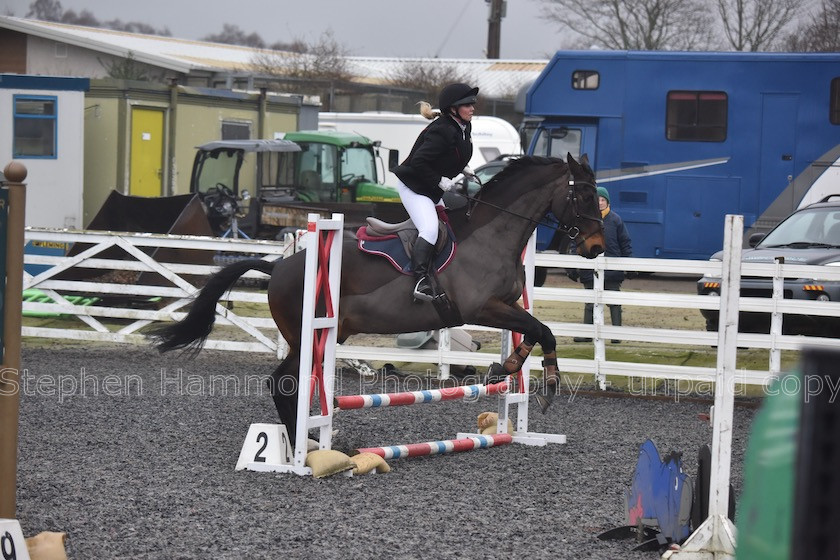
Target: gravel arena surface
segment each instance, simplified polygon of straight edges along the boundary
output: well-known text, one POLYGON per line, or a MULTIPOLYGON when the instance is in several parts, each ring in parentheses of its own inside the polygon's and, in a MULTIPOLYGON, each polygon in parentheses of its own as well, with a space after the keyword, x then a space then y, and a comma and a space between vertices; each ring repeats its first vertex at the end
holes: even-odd
MULTIPOLYGON (((276 423, 276 412, 263 384, 278 362, 271 356, 205 350, 191 361, 176 354, 161 355, 149 348, 115 344, 51 345, 40 342, 23 348, 24 381, 20 418, 18 493, 18 518, 27 537, 43 531, 67 531, 67 555, 72 559, 153 558, 157 559, 370 558, 472 558, 655 559, 657 552, 632 552, 633 541, 600 541, 597 534, 624 524, 623 493, 629 488, 640 444, 651 437, 663 455, 672 450, 683 452, 685 470, 694 478, 699 447, 711 441, 711 427, 697 416, 709 412, 709 403, 573 395, 566 387, 545 416, 532 401, 531 431, 567 434, 568 444, 531 447, 516 445, 433 457, 390 460, 391 473, 324 479, 233 470, 250 423, 276 423)), ((461 431, 475 431, 478 414, 496 409, 495 397, 473 402, 459 401, 337 413, 333 448, 347 452, 358 447, 449 439, 461 431)), ((743 456, 755 408, 735 406, 732 481, 737 497, 741 487, 743 456)), ((337 380, 337 394, 380 392, 381 384, 361 386, 358 375, 344 372, 337 380)))

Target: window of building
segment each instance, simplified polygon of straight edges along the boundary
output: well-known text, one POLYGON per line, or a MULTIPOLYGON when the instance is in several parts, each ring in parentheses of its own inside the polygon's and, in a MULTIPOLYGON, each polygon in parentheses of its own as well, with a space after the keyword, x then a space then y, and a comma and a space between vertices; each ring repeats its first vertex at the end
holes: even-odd
POLYGON ((245 140, 250 139, 250 122, 224 121, 222 123, 222 140, 245 140))
POLYGON ((830 122, 833 124, 840 124, 840 77, 831 80, 830 95, 830 122))
POLYGON ((50 97, 19 95, 13 96, 14 113, 13 158, 56 158, 57 154, 56 138, 57 118, 57 97, 50 97))
POLYGON ((577 70, 572 73, 572 89, 578 89, 591 90, 598 89, 599 85, 599 74, 597 71, 587 70, 577 70))
POLYGON ((726 93, 710 91, 672 91, 667 93, 666 124, 666 139, 673 141, 692 141, 721 142, 725 140, 727 135, 727 115, 728 99, 726 93))

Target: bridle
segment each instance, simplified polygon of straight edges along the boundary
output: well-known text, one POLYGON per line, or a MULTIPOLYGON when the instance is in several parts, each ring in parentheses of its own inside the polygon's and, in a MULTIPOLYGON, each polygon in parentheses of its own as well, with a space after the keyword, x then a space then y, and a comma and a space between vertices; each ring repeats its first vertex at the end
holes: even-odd
MULTIPOLYGON (((566 196, 567 203, 564 212, 564 216, 572 212, 574 216, 573 223, 577 223, 582 220, 589 220, 597 222, 601 227, 603 224, 603 219, 600 215, 596 216, 581 213, 579 209, 578 194, 575 188, 578 185, 582 185, 589 186, 596 190, 596 186, 593 182, 569 180, 569 189, 566 196)), ((564 233, 572 240, 584 241, 592 236, 582 235, 580 230, 577 225, 569 226, 559 216, 555 229, 564 233)))
MULTIPOLYGON (((468 203, 466 214, 468 221, 474 209, 477 204, 482 204, 535 224, 550 227, 567 235, 570 240, 584 241, 590 237, 583 235, 577 225, 569 225, 560 217, 554 217, 552 221, 537 220, 521 215, 479 198, 481 191, 475 196, 459 195, 467 199, 468 203)), ((595 190, 595 186, 593 182, 569 180, 566 198, 567 204, 562 216, 565 216, 571 211, 574 217, 572 223, 574 224, 582 220, 589 220, 594 221, 602 225, 604 220, 600 217, 581 213, 579 209, 579 196, 576 189, 578 185, 590 186, 595 190)), ((483 189, 483 184, 478 177, 473 177, 483 189)))

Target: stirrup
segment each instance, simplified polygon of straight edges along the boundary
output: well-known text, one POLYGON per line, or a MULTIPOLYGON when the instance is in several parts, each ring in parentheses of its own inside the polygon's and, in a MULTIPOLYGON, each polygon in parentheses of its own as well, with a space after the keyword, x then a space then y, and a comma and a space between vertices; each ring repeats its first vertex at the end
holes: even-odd
POLYGON ((428 278, 424 276, 419 279, 416 284, 413 291, 413 296, 415 300, 429 302, 433 301, 436 296, 434 293, 434 288, 428 280, 428 278), (431 294, 424 291, 421 291, 420 286, 425 280, 425 286, 428 290, 432 292, 431 294))

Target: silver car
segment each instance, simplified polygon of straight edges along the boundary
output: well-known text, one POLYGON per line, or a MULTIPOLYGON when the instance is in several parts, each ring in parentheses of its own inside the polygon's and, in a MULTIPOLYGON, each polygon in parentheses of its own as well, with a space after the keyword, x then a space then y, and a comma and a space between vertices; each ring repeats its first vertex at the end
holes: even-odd
MULTIPOLYGON (((775 258, 782 256, 787 263, 840 267, 840 195, 832 195, 819 202, 798 210, 786 218, 767 234, 755 234, 749 238, 750 249, 743 250, 742 262, 773 263, 775 258)), ((840 282, 821 280, 817 278, 786 278, 784 284, 784 299, 827 301, 840 301, 840 282)), ((837 336, 840 331, 840 317, 827 317, 786 314, 783 324, 784 332, 790 334, 806 334, 822 336, 837 336)), ((741 295, 748 297, 772 297, 772 278, 741 277, 741 295)), ((742 313, 739 318, 739 330, 746 332, 769 332, 769 313, 742 313)), ((697 282, 698 293, 702 295, 720 295, 720 278, 705 276, 697 282)), ((718 330, 718 311, 700 310, 707 322, 707 330, 718 330)), ((718 252, 710 259, 721 260, 723 252, 718 252)))

